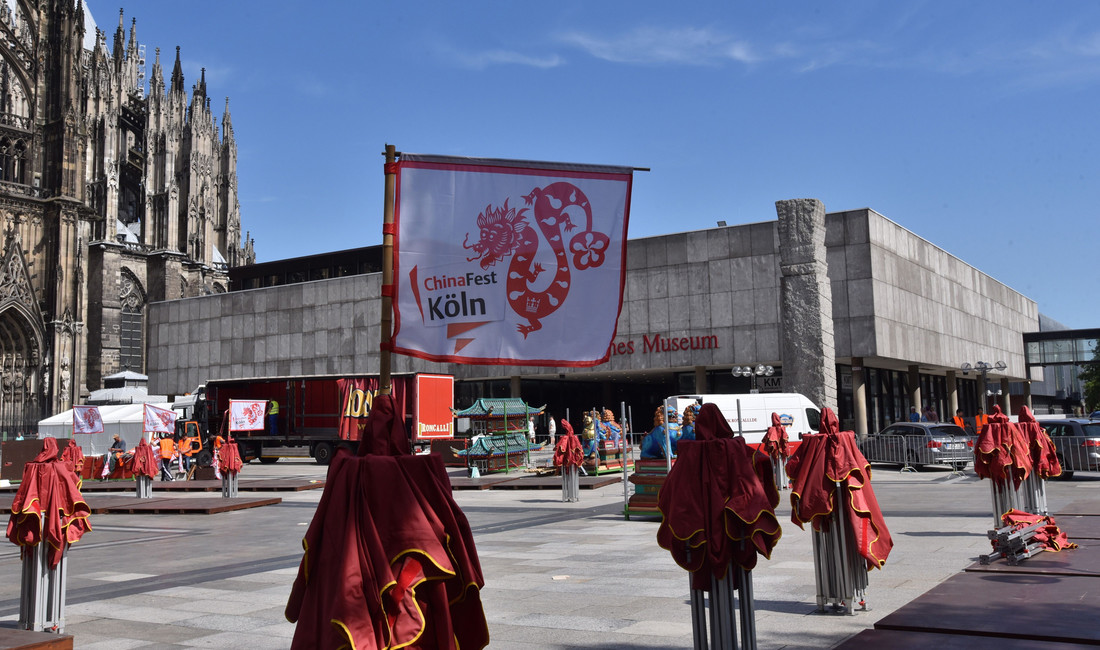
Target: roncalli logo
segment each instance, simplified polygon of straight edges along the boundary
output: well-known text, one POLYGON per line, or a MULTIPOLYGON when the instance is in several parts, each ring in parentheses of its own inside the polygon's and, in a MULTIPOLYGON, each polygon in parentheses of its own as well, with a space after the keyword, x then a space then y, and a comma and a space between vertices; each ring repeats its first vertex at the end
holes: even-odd
POLYGON ((715 349, 720 347, 718 337, 714 335, 700 336, 670 336, 666 334, 657 333, 643 335, 639 346, 635 340, 616 341, 611 344, 610 348, 613 355, 631 355, 638 352, 647 353, 715 349))

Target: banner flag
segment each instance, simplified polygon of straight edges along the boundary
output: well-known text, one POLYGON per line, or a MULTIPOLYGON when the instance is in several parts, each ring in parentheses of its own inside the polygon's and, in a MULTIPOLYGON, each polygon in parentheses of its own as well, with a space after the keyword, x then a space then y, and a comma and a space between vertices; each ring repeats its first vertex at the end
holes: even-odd
POLYGON ((101 415, 97 406, 73 406, 73 434, 90 434, 103 433, 104 429, 101 415))
POLYGON ((266 400, 230 400, 229 417, 229 431, 244 431, 263 430, 266 405, 266 400))
POLYGON ((161 408, 148 404, 144 404, 144 417, 143 432, 156 432, 174 434, 177 414, 174 410, 161 408))
POLYGON ((485 365, 592 366, 608 360, 620 310, 625 273, 626 239, 632 177, 632 168, 537 162, 442 157, 402 153, 396 170, 393 310, 394 314, 393 352, 435 361, 485 365))

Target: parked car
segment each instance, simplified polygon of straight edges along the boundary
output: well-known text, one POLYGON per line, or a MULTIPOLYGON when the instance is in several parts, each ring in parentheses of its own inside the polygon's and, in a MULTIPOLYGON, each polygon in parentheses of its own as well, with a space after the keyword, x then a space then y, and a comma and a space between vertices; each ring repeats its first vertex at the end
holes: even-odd
POLYGON ((894 463, 920 468, 925 465, 939 464, 949 466, 956 470, 964 469, 973 459, 973 439, 959 426, 947 423, 899 422, 888 426, 879 432, 869 435, 859 446, 865 457, 871 462, 894 463))
POLYGON ((1062 478, 1072 478, 1074 471, 1100 471, 1100 421, 1081 418, 1067 418, 1052 420, 1038 420, 1040 424, 1052 438, 1063 470, 1062 478))

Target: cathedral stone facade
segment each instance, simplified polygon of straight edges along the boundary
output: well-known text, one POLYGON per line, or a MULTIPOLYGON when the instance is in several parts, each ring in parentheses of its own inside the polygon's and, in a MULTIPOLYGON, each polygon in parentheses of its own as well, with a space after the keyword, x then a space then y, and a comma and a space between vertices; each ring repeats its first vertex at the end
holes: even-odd
POLYGON ((145 372, 145 312, 147 303, 225 291, 228 267, 255 261, 250 239, 241 237, 236 168, 236 147, 227 98, 219 127, 207 93, 205 74, 187 92, 177 47, 171 72, 166 74, 157 48, 147 80, 145 47, 137 42, 136 20, 126 30, 122 13, 110 47, 80 0, 0 0, 0 228, 3 232, 0 265, 0 433, 31 432, 40 418, 71 406, 102 385, 103 377, 124 370, 145 372))

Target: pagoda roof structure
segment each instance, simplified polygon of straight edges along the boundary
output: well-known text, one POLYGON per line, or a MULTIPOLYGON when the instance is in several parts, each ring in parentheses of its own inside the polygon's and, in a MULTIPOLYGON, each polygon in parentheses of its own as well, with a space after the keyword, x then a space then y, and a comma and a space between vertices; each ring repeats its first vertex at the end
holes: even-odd
POLYGON ((545 405, 537 407, 528 405, 520 398, 479 398, 470 407, 461 410, 453 409, 454 417, 502 417, 522 414, 527 415, 541 414, 545 409, 545 405))

